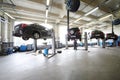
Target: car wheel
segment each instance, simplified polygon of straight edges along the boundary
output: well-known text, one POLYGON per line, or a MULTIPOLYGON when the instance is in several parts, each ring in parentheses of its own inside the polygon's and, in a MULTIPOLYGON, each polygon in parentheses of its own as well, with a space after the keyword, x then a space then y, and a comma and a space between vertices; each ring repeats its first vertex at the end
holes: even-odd
POLYGON ((68 34, 67 39, 67 41, 70 41, 70 36, 68 34))
POLYGON ((70 30, 70 34, 74 34, 74 30, 70 30))
POLYGON ((68 38, 68 41, 70 41, 70 38, 68 38))
POLYGON ((28 40, 29 38, 25 36, 22 36, 23 41, 24 40, 28 40))
POLYGON ((19 32, 22 36, 23 33, 21 29, 19 32))
POLYGON ((33 38, 36 39, 40 38, 40 34, 38 32, 34 32, 36 33, 33 33, 33 38))
POLYGON ((90 37, 90 39, 93 39, 93 37, 90 37))
POLYGON ((81 41, 81 38, 79 38, 79 41, 81 41))
POLYGON ((43 39, 46 40, 46 38, 43 39))
POLYGON ((78 0, 66 0, 66 3, 67 9, 71 11, 72 12, 76 12, 78 9, 80 5, 80 1, 78 0))

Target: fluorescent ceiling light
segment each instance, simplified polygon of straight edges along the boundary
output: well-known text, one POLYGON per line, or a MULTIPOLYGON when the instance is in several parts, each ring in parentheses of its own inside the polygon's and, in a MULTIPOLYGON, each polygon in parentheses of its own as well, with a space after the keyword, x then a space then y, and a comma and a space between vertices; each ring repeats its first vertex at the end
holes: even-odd
POLYGON ((12 19, 16 19, 9 14, 9 13, 5 12, 6 15, 12 19))
MULTIPOLYGON (((97 7, 93 9, 84 15, 85 16, 87 16, 92 13, 99 9, 99 7, 97 7)), ((82 17, 79 18, 73 22, 75 23, 84 18, 82 17)))
POLYGON ((93 9, 84 15, 85 16, 87 16, 99 9, 99 7, 97 7, 93 9))
POLYGON ((47 7, 50 3, 50 0, 47 0, 46 3, 47 7))
POLYGON ((48 16, 48 10, 46 10, 46 19, 48 16))
POLYGON ((110 3, 112 1, 110 0, 106 0, 105 3, 106 4, 110 3))
POLYGON ((82 19, 83 18, 78 18, 78 19, 73 22, 75 23, 82 19))
POLYGON ((85 25, 90 25, 94 23, 96 23, 92 21, 87 24, 85 25))
POLYGON ((111 14, 108 15, 103 17, 98 20, 101 21, 113 15, 111 14))

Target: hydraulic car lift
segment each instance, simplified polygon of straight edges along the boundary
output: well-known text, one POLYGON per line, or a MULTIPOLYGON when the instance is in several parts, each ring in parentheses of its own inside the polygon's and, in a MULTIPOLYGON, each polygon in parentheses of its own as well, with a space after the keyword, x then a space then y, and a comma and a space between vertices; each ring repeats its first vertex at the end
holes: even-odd
MULTIPOLYGON (((84 39, 85 43, 85 50, 88 50, 88 45, 87 36, 87 32, 85 32, 85 39, 84 37, 85 41, 84 39)), ((69 12, 70 12, 68 8, 67 13, 67 33, 69 30, 69 12)), ((66 40, 66 49, 68 49, 68 38, 67 34, 65 38, 66 40)), ((74 47, 75 51, 77 48, 77 42, 75 38, 74 40, 74 47)))
MULTIPOLYGON (((86 52, 88 49, 88 42, 87 37, 87 33, 86 31, 83 39, 84 39, 85 47, 86 52)), ((74 50, 77 50, 77 42, 75 38, 73 43, 74 47, 74 50)), ((66 37, 66 49, 68 49, 68 43, 67 34, 66 37)))
MULTIPOLYGON (((105 48, 105 39, 106 38, 102 39, 102 48, 105 48)), ((100 46, 100 39, 97 39, 97 45, 100 46)))
MULTIPOLYGON (((45 37, 48 38, 52 38, 52 53, 48 54, 50 53, 46 54, 43 53, 43 55, 48 58, 49 58, 53 57, 56 53, 55 42, 55 33, 53 29, 51 31, 51 37, 45 37)), ((37 39, 34 39, 34 52, 37 52, 37 39)), ((37 55, 37 54, 36 53, 36 55, 37 55)))

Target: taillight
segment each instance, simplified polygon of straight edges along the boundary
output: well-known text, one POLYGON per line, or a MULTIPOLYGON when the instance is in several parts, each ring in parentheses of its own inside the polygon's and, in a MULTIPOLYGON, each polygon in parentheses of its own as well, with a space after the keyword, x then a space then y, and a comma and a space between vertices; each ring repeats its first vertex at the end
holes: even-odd
POLYGON ((22 24, 21 27, 24 28, 28 25, 26 24, 22 24))
POLYGON ((91 33, 94 34, 94 32, 91 33))

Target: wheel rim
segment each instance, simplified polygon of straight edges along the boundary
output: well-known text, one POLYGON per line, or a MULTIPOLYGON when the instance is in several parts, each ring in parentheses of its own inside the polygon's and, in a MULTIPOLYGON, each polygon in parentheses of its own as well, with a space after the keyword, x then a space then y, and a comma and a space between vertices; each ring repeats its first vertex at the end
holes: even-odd
POLYGON ((40 33, 34 33, 34 38, 37 39, 40 37, 39 34, 40 33))
POLYGON ((23 36, 22 39, 24 40, 28 40, 30 38, 23 36))

